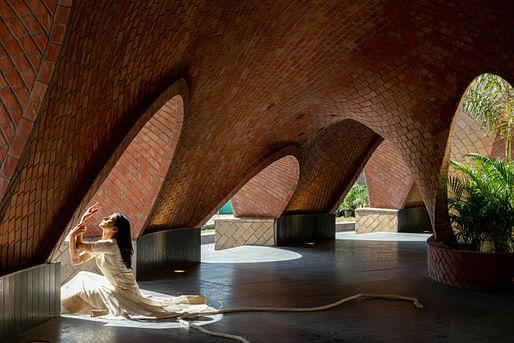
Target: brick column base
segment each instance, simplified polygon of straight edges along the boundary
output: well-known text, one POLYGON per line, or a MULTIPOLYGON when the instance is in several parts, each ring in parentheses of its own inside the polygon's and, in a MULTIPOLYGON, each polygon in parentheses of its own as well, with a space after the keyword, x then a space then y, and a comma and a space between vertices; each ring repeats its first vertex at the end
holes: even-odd
POLYGON ((398 232, 398 210, 394 209, 370 208, 359 208, 355 210, 355 232, 358 233, 387 232, 398 232))
POLYGON ((273 246, 275 245, 274 218, 233 218, 229 219, 215 219, 215 250, 220 250, 245 245, 273 246))

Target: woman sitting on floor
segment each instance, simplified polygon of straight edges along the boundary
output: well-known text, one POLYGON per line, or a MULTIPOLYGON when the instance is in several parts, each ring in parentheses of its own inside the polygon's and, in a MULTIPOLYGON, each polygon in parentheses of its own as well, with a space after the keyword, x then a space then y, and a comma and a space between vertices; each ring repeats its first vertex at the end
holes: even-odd
POLYGON ((94 257, 97 265, 104 276, 94 273, 81 271, 61 288, 61 307, 62 313, 101 315, 130 318, 134 317, 161 318, 169 318, 178 316, 182 313, 200 312, 208 307, 203 296, 155 297, 142 295, 131 270, 131 259, 133 252, 131 240, 130 224, 126 218, 120 214, 116 213, 104 218, 98 226, 103 230, 102 239, 92 243, 83 242, 82 238, 86 228, 85 221, 101 208, 96 203, 84 213, 79 224, 71 232, 69 249, 72 263, 75 265, 83 263, 94 257))

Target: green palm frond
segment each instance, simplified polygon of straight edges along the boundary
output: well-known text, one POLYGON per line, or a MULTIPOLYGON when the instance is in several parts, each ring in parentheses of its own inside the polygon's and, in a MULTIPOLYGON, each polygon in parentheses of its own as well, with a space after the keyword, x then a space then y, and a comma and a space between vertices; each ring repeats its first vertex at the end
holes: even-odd
POLYGON ((514 129, 514 88, 504 79, 496 75, 490 74, 482 74, 472 82, 465 95, 461 110, 480 122, 480 127, 486 129, 497 137, 501 137, 505 142, 505 159, 510 162, 511 156, 511 141, 514 129))
POLYGON ((469 160, 466 164, 453 161, 450 162, 459 173, 453 177, 448 177, 447 184, 449 192, 448 201, 449 216, 456 235, 461 241, 469 244, 478 251, 481 241, 491 236, 496 245, 496 251, 508 251, 512 249, 514 226, 514 163, 498 159, 486 157, 478 154, 469 154, 465 157, 469 160))

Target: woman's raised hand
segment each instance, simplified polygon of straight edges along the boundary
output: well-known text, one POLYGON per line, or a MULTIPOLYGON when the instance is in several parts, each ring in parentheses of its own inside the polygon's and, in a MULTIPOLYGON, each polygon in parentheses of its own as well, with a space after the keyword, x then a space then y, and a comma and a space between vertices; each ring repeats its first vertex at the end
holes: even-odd
POLYGON ((86 210, 81 219, 80 223, 84 223, 85 220, 95 214, 100 208, 99 203, 97 203, 93 205, 86 210))

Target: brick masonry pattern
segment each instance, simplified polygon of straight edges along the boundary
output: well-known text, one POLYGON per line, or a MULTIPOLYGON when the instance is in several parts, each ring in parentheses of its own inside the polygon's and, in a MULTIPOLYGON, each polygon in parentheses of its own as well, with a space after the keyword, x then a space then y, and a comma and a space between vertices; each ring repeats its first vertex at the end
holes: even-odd
POLYGON ((87 206, 91 206, 98 202, 103 209, 89 220, 87 237, 96 237, 101 236, 101 229, 96 225, 101 221, 103 216, 116 212, 123 214, 128 218, 131 224, 132 239, 136 239, 140 234, 170 166, 171 159, 180 133, 183 115, 183 102, 180 95, 171 99, 149 120, 127 148, 87 206))
POLYGON ((383 141, 375 151, 365 167, 364 170, 368 192, 369 202, 369 206, 375 208, 382 208, 399 209, 404 207, 407 197, 414 186, 414 178, 403 158, 395 147, 389 141, 383 141))
POLYGON ((443 283, 458 287, 476 289, 491 289, 512 286, 514 275, 514 257, 512 253, 497 254, 493 253, 483 253, 450 249, 445 248, 431 238, 428 242, 427 258, 428 268, 428 274, 430 278, 443 283))
POLYGON ((298 162, 294 156, 285 156, 267 167, 257 175, 250 180, 246 185, 241 188, 231 200, 232 209, 235 217, 259 217, 278 218, 282 213, 289 202, 296 188, 299 176, 299 167, 298 162))
POLYGON ((45 98, 47 89, 50 83, 64 39, 71 8, 72 1, 40 0, 23 1, 1 0, 0 5, 0 200, 4 197, 11 179, 28 141, 31 132, 45 98))
MULTIPOLYGON (((406 2, 382 1, 357 3, 316 1, 236 2, 211 2, 195 0, 186 2, 74 2, 58 2, 68 9, 63 49, 46 49, 57 64, 47 87, 36 88, 47 100, 40 102, 38 118, 16 167, 8 157, 1 168, 11 168, 12 177, 0 205, 1 271, 47 260, 69 223, 85 207, 139 129, 169 99, 178 94, 185 96, 183 129, 171 165, 148 220, 150 230, 199 225, 262 169, 283 156, 279 151, 296 148, 300 171, 298 186, 284 212, 331 212, 383 137, 396 147, 409 167, 440 239, 449 233, 439 180, 444 171, 446 146, 456 105, 472 78, 489 70, 512 82, 514 78, 514 47, 508 34, 514 6, 510 0, 488 4, 471 1, 455 4, 439 0, 406 2), (355 126, 355 135, 338 130, 344 121, 355 126)), ((4 100, 15 107, 12 96, 4 100)))
MULTIPOLYGON (((183 102, 181 97, 177 96, 166 102, 144 126, 125 151, 87 206, 91 206, 98 201, 103 209, 88 220, 88 229, 84 238, 100 239, 102 233, 97 224, 101 221, 103 216, 116 212, 126 215, 131 223, 132 238, 136 239, 142 231, 143 226, 150 211, 168 169, 180 132, 183 115, 183 102)), ((94 260, 75 266, 71 264, 68 242, 62 241, 58 250, 54 251, 52 260, 61 262, 62 272, 61 270, 63 284, 80 271, 87 271, 100 273, 94 260)), ((76 223, 71 221, 65 233, 76 223)))
POLYGON ((226 219, 221 220, 215 220, 215 250, 219 250, 246 245, 275 246, 274 220, 250 219, 236 219, 232 220, 226 219))
POLYGON ((369 208, 362 208, 355 211, 355 232, 358 233, 387 232, 398 232, 398 210, 382 210, 382 211, 369 208))

